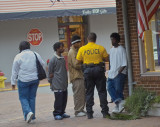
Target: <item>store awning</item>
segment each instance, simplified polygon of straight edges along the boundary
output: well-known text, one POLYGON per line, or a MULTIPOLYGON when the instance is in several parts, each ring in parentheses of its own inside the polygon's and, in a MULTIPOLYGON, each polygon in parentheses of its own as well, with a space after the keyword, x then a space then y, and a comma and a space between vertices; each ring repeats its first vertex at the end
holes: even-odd
POLYGON ((80 15, 92 15, 107 14, 116 13, 116 4, 115 0, 57 0, 51 0, 54 2, 52 2, 49 0, 1 0, 0 3, 0 20, 20 19, 40 18, 53 17, 69 16, 80 15))

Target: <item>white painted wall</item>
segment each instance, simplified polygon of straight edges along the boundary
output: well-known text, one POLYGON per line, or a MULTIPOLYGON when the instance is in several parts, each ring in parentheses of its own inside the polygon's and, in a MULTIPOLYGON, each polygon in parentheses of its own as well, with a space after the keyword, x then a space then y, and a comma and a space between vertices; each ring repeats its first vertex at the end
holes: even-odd
MULTIPOLYGON (((52 47, 54 43, 58 41, 59 40, 58 33, 58 27, 57 18, 48 18, 42 19, 36 19, 20 20, 0 21, 0 70, 2 70, 7 78, 7 81, 10 81, 11 72, 13 60, 15 56, 19 51, 18 49, 20 41, 27 40, 27 33, 33 28, 38 28, 43 34, 43 42, 39 45, 41 46, 31 46, 31 50, 38 52, 42 57, 45 61, 50 58, 52 57, 53 49, 52 47)), ((108 53, 111 46, 110 35, 113 32, 117 32, 117 23, 116 15, 92 15, 94 16, 89 16, 89 31, 91 32, 95 32, 97 35, 97 44, 104 46, 107 50, 108 53)))
POLYGON ((95 15, 89 16, 89 31, 91 32, 95 32, 97 35, 97 44, 99 44, 105 47, 108 53, 109 53, 110 47, 111 49, 111 44, 110 35, 111 33, 116 32, 118 31, 117 22, 116 14, 110 14, 108 15, 95 15))
POLYGON ((36 19, 20 20, 0 21, 0 70, 2 70, 7 78, 7 81, 10 81, 11 72, 13 60, 15 56, 19 51, 18 49, 20 41, 27 40, 27 33, 33 28, 38 28, 43 34, 43 42, 39 45, 41 46, 31 46, 31 50, 38 52, 42 57, 45 61, 49 58, 53 57, 52 56, 53 50, 52 45, 59 40, 58 33, 58 28, 57 19, 55 18, 47 18, 43 19, 36 19))

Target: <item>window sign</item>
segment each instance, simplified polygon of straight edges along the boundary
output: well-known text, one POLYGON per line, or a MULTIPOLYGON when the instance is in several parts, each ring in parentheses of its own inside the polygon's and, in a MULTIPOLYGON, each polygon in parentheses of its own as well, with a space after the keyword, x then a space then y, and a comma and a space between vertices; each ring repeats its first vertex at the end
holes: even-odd
POLYGON ((64 40, 65 38, 65 29, 63 28, 59 28, 59 40, 64 40))

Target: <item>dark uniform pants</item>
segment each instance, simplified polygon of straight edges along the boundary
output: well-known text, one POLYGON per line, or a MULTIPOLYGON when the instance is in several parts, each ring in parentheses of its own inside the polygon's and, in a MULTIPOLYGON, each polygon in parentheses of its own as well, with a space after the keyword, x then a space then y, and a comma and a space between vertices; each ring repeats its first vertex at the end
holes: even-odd
POLYGON ((63 115, 65 112, 66 107, 67 103, 67 99, 68 95, 67 89, 66 91, 54 92, 55 97, 54 108, 53 114, 54 116, 59 115, 63 115))
POLYGON ((95 86, 96 86, 98 93, 100 101, 100 105, 102 109, 102 114, 108 113, 109 110, 108 105, 107 98, 106 83, 106 79, 104 71, 104 67, 99 66, 96 66, 92 67, 88 67, 84 68, 85 88, 86 86, 86 108, 88 115, 89 113, 93 114, 92 106, 94 105, 94 90, 95 86))

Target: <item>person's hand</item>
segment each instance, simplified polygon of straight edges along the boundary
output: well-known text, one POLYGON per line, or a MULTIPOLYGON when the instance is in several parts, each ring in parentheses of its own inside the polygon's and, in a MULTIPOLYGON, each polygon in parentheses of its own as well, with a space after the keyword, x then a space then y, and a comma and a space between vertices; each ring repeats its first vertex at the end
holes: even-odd
POLYGON ((12 85, 12 90, 15 90, 16 86, 14 85, 12 85))
POLYGON ((49 74, 49 78, 53 78, 54 75, 53 74, 49 74))

